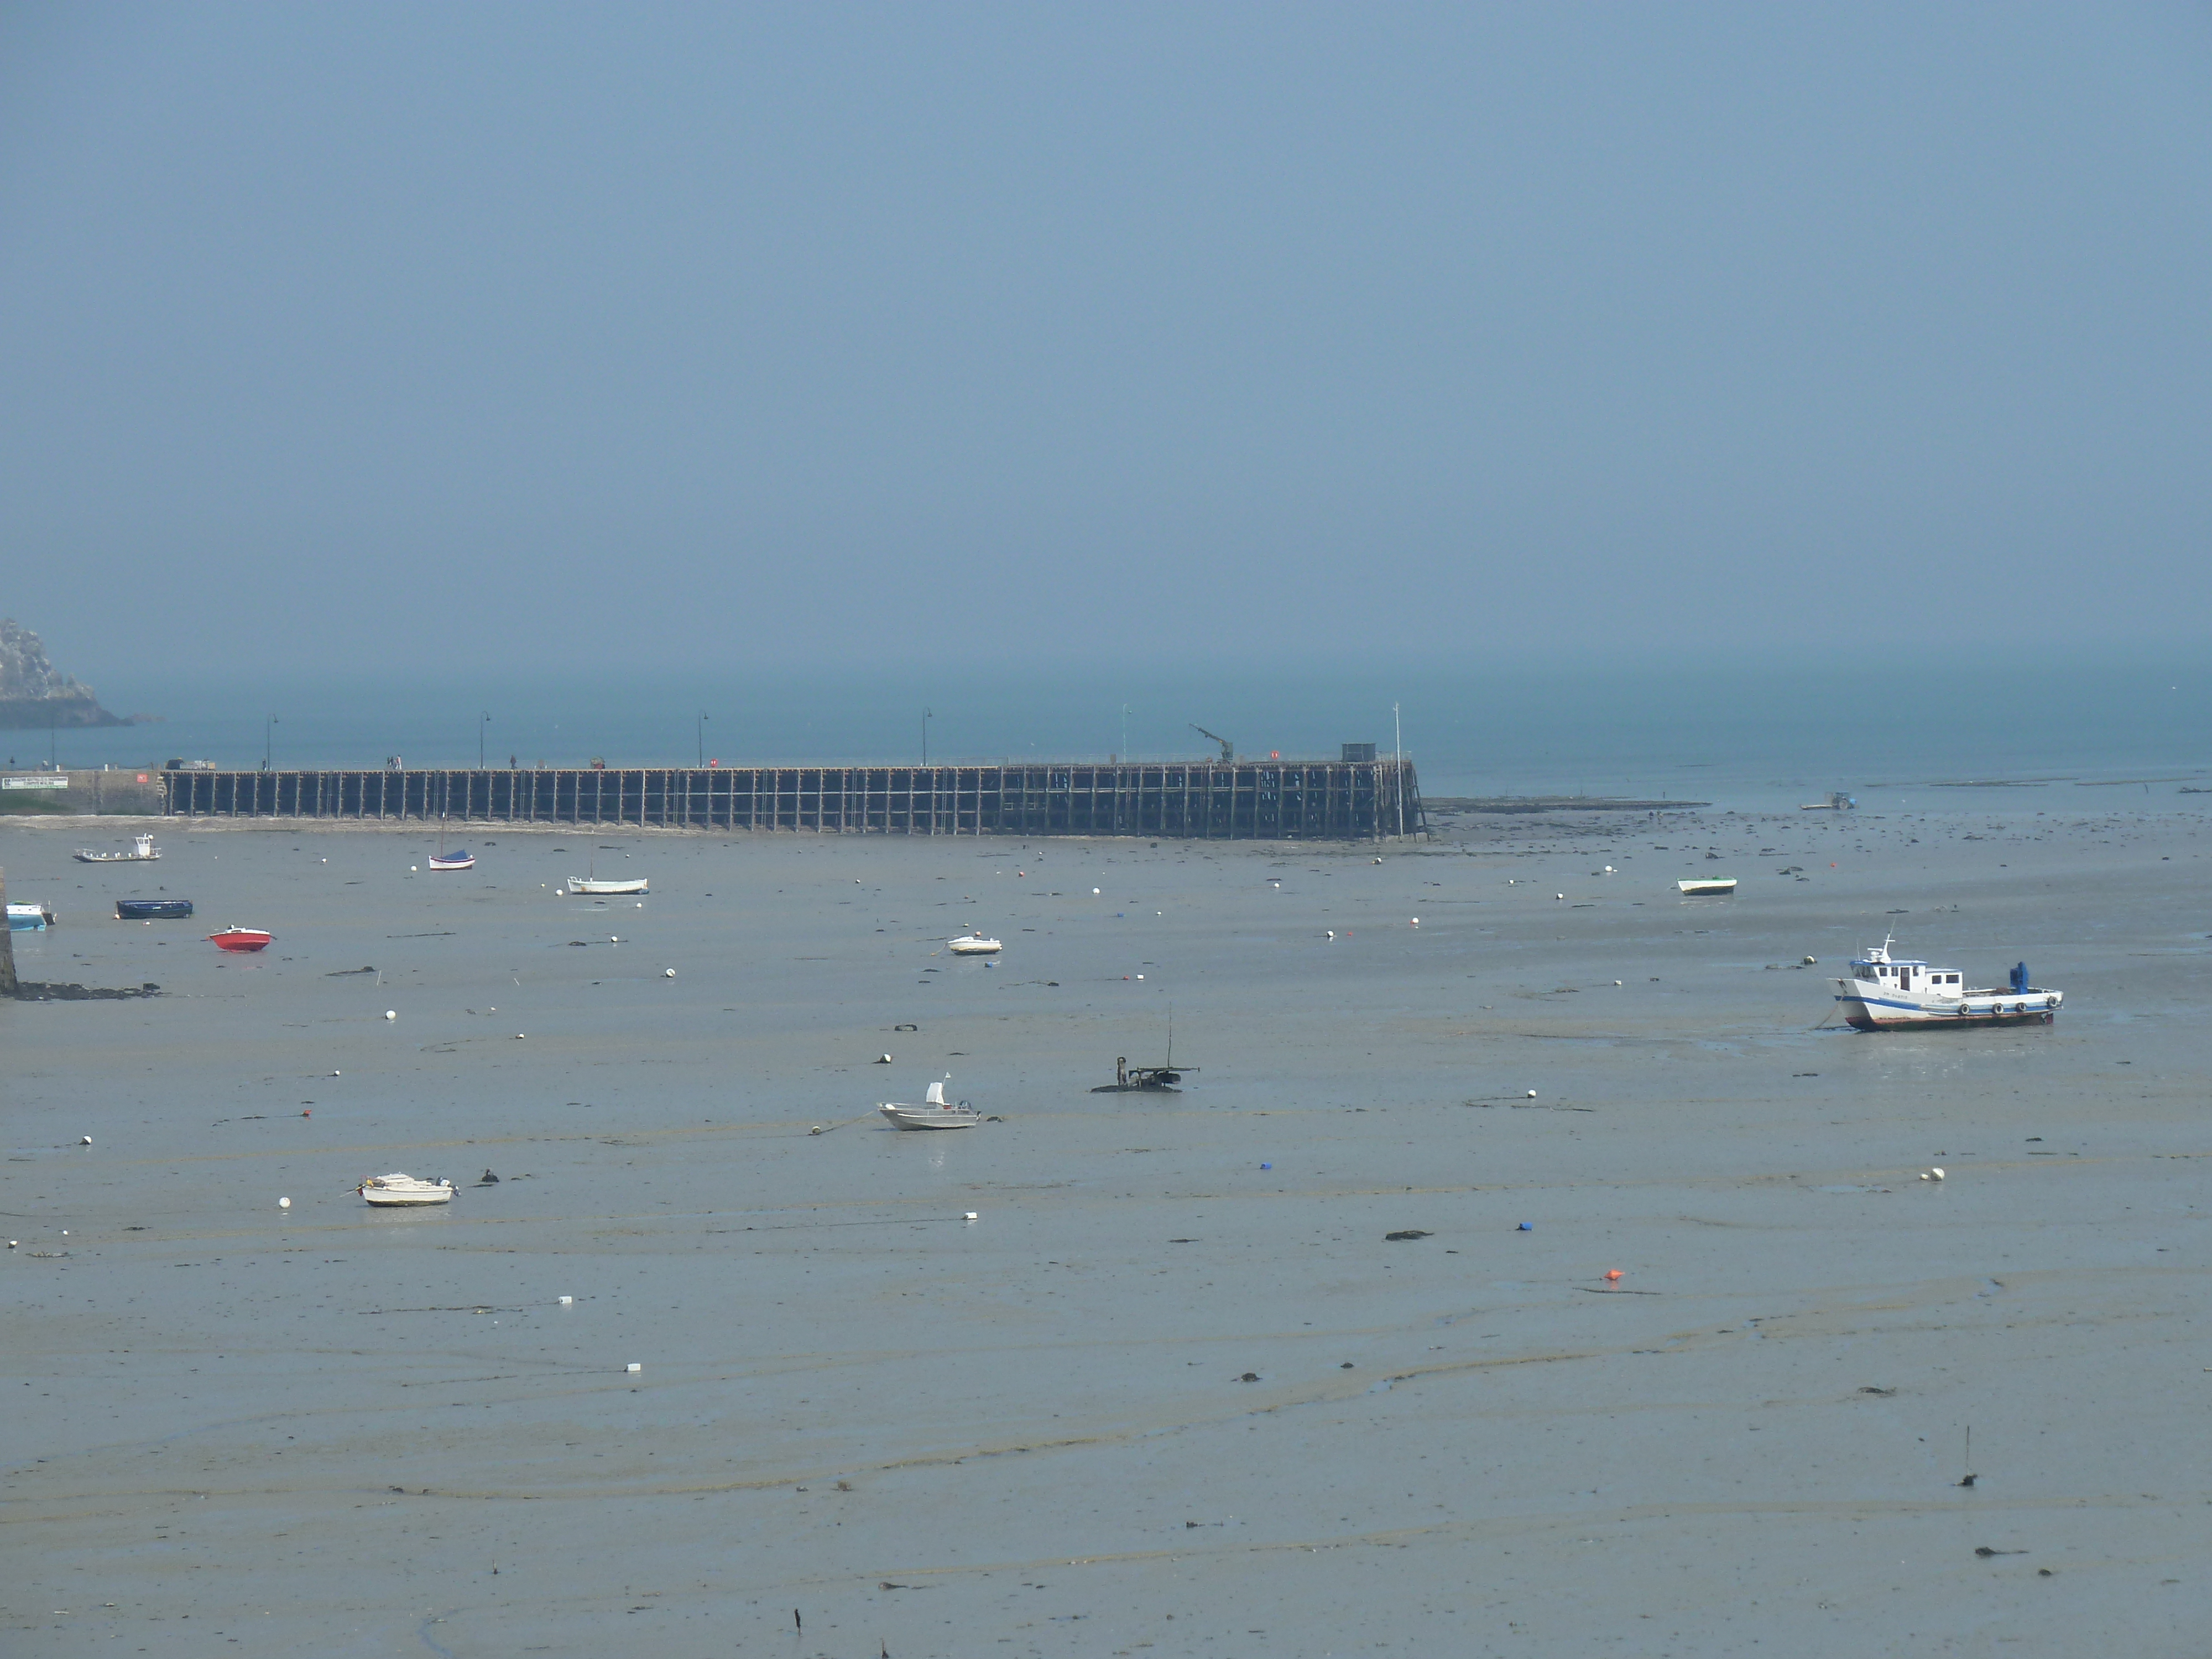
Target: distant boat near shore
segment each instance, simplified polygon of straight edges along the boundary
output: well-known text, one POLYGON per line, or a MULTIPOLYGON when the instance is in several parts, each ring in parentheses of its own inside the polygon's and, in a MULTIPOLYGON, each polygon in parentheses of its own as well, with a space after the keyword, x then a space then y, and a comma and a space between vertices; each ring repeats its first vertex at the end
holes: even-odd
POLYGON ((947 948, 951 954, 965 956, 997 954, 1003 949, 1002 940, 986 937, 978 931, 968 936, 954 939, 947 942, 947 948))
POLYGON ((54 925, 56 921, 55 913, 43 902, 10 902, 5 906, 8 931, 42 931, 54 925))
POLYGON ((429 855, 427 860, 428 868, 434 872, 451 872, 464 871, 473 868, 476 862, 472 855, 463 850, 447 855, 443 854, 429 855))
POLYGON ((129 852, 106 852, 79 848, 74 851, 73 857, 78 861, 88 864, 100 864, 157 860, 162 856, 161 849, 155 847, 152 834, 141 834, 135 838, 132 850, 129 852))
POLYGON ((1678 880, 1676 884, 1680 894, 1686 896, 1724 896, 1733 894, 1738 883, 1735 878, 1714 877, 1678 880))

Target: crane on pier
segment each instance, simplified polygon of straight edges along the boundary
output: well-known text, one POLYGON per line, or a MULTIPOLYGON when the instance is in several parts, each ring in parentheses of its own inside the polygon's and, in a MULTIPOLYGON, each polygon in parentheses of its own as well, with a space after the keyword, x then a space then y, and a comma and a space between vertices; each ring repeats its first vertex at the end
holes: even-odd
POLYGON ((1235 760, 1235 751, 1232 741, 1192 722, 1191 728, 1211 739, 1220 745, 1222 763, 1233 763, 1235 760))

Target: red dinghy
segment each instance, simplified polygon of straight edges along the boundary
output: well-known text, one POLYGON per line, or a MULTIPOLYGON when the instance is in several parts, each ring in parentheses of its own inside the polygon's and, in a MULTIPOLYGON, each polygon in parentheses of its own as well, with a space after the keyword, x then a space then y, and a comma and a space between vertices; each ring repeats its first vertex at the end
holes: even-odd
POLYGON ((222 950, 235 952, 252 952, 261 951, 270 944, 273 936, 266 931, 231 926, 208 938, 222 950))

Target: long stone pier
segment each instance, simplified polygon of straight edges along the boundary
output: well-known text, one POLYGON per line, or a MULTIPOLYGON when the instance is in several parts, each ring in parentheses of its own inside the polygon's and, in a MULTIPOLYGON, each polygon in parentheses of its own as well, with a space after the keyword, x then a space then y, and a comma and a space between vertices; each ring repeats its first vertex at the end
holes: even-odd
POLYGON ((222 771, 181 769, 161 773, 163 812, 174 817, 314 818, 374 822, 471 822, 908 835, 1095 835, 1212 839, 1384 839, 1426 829, 1413 765, 1387 760, 1339 762, 1036 763, 927 767, 867 766, 222 771))

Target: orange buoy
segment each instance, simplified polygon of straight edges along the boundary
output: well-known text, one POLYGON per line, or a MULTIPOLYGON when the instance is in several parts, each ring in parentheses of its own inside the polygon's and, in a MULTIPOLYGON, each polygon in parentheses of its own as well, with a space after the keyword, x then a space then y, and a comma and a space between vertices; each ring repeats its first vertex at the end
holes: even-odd
POLYGON ((1607 1271, 1604 1276, 1607 1282, 1618 1282, 1623 1276, 1621 1270, 1614 1269, 1607 1271))

